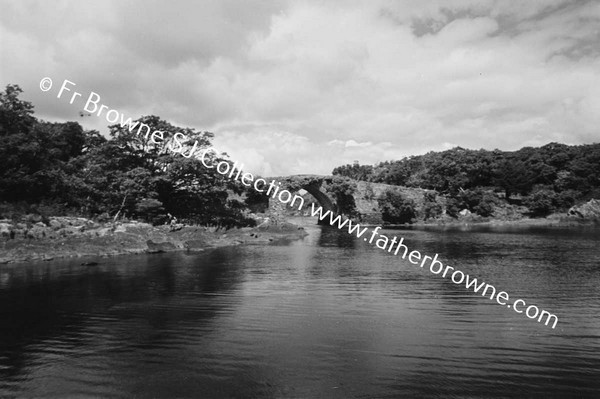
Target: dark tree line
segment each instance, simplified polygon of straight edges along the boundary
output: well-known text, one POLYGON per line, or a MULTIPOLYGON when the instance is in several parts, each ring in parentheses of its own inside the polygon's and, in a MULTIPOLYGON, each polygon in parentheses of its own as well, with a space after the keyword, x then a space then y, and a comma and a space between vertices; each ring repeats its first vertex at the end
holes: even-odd
POLYGON ((348 177, 359 180, 435 190, 447 196, 452 206, 451 211, 463 207, 468 209, 475 208, 480 215, 490 214, 490 209, 496 201, 489 193, 503 193, 504 199, 509 202, 518 202, 529 206, 534 215, 543 215, 551 212, 564 210, 576 203, 593 198, 600 198, 600 143, 587 145, 572 146, 556 143, 551 143, 539 148, 526 147, 517 151, 483 150, 471 150, 458 147, 453 149, 441 152, 430 152, 424 155, 406 157, 398 161, 388 161, 373 165, 346 165, 335 168, 332 174, 348 177))
MULTIPOLYGON (((219 174, 213 169, 206 168, 196 159, 184 157, 169 150, 163 143, 156 145, 148 138, 119 125, 109 126, 110 135, 107 139, 95 131, 85 131, 77 122, 55 123, 41 121, 35 118, 32 104, 18 99, 22 91, 17 85, 8 85, 0 97, 0 158, 2 162, 0 173, 0 217, 7 217, 12 212, 34 212, 52 215, 70 214, 107 219, 130 218, 161 224, 173 217, 185 222, 227 226, 244 225, 253 223, 244 216, 246 207, 242 201, 231 199, 233 194, 243 194, 244 186, 219 174)), ((209 147, 212 133, 179 128, 172 125, 156 116, 147 116, 139 119, 153 130, 162 130, 168 138, 181 131, 193 144, 197 139, 200 147, 209 147)))

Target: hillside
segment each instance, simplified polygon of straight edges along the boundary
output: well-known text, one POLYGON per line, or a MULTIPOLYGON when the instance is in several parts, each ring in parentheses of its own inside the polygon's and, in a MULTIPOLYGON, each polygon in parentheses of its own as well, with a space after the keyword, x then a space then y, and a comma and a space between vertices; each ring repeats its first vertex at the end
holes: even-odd
MULTIPOLYGON (((402 187, 432 190, 437 194, 429 194, 432 200, 443 204, 443 214, 456 218, 466 214, 484 217, 499 217, 511 219, 523 217, 543 217, 556 213, 567 213, 573 206, 583 204, 595 198, 600 198, 600 144, 571 146, 554 142, 538 148, 526 147, 517 151, 483 150, 471 150, 458 147, 444 152, 430 152, 424 155, 407 157, 397 161, 388 161, 373 165, 346 165, 335 168, 332 174, 371 183, 381 183, 402 187), (436 195, 441 196, 441 201, 435 199, 436 195)), ((404 195, 406 201, 422 206, 422 202, 404 195)), ((421 215, 420 219, 428 219, 423 211, 415 213, 421 215)), ((393 201, 402 201, 402 195, 393 201)))

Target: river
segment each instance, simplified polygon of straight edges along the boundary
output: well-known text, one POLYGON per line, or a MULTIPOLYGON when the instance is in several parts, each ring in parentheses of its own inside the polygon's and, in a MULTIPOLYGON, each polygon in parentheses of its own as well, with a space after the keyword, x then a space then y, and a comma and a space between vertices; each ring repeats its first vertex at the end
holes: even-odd
POLYGON ((0 266, 0 397, 213 398, 370 398, 431 397, 600 397, 600 229, 583 227, 555 228, 527 227, 416 228, 383 232, 402 236, 423 254, 439 253, 444 262, 558 316, 559 321, 555 329, 531 319, 338 230, 311 225, 306 226, 309 236, 300 241, 264 246, 238 246, 193 253, 175 253, 99 258, 97 266, 83 266, 80 259, 0 266))

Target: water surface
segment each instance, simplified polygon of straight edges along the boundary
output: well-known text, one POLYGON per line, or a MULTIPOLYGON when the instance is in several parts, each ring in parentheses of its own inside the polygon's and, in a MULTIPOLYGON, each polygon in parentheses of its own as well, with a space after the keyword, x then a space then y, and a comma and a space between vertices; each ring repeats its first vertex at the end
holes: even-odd
POLYGON ((222 248, 194 254, 182 253, 102 258, 100 266, 80 266, 81 259, 0 266, 0 397, 69 397, 320 398, 470 397, 600 397, 600 230, 592 228, 528 228, 414 229, 383 232, 406 237, 410 247, 429 255, 439 253, 443 261, 554 314, 560 319, 555 329, 536 322, 336 229, 311 226, 306 240, 278 245, 222 248))

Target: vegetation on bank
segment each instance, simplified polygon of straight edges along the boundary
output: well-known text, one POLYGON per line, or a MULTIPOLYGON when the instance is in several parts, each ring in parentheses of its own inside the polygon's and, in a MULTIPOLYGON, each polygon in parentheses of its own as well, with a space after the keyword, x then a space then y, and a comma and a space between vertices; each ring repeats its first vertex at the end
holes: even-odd
MULTIPOLYGON (((78 122, 55 123, 38 120, 34 115, 33 104, 18 98, 22 91, 18 85, 8 85, 0 95, 0 157, 2 164, 0 171, 0 219, 18 220, 23 214, 37 214, 45 217, 67 215, 91 218, 100 222, 133 219, 160 225, 172 221, 227 227, 254 225, 254 220, 247 217, 248 207, 241 199, 248 188, 204 166, 196 159, 189 159, 169 151, 166 144, 156 145, 147 137, 118 124, 109 126, 109 138, 105 138, 96 131, 85 131, 78 122)), ((174 126, 156 116, 145 116, 138 119, 153 130, 160 130, 170 137, 180 131, 189 139, 188 146, 197 140, 201 148, 210 146, 213 134, 174 126)), ((210 162, 218 160, 209 152, 210 162)), ((224 153, 219 160, 227 158, 224 153)))
MULTIPOLYGON (((446 214, 455 218, 466 212, 483 217, 497 217, 501 214, 516 212, 529 217, 544 217, 554 213, 565 212, 575 205, 600 197, 600 143, 596 144, 573 146, 551 143, 539 148, 526 147, 517 151, 483 150, 471 150, 458 147, 442 152, 430 152, 424 155, 407 157, 397 161, 388 161, 373 165, 346 165, 335 168, 332 173, 337 176, 378 183, 431 190, 423 200, 424 205, 419 218, 425 220, 439 217, 442 213, 441 202, 445 204, 446 214), (436 191, 444 200, 435 201, 436 191)), ((391 191, 378 198, 384 221, 392 223, 409 223, 415 220, 415 203, 409 199, 391 191)))
MULTIPOLYGON (((248 217, 251 212, 263 212, 268 205, 268 197, 203 165, 198 159, 184 157, 169 150, 169 141, 156 145, 148 136, 118 124, 109 126, 109 138, 104 137, 96 131, 86 131, 76 122, 54 123, 35 118, 32 104, 19 98, 22 91, 17 85, 8 85, 0 95, 0 200, 0 223, 11 224, 16 235, 18 223, 24 224, 29 232, 37 222, 49 227, 50 216, 76 216, 91 219, 99 223, 136 220, 158 225, 168 223, 197 224, 229 228, 255 225, 255 219, 248 217), (28 221, 32 215, 39 215, 41 220, 28 221)), ((340 214, 361 220, 366 203, 370 210, 379 209, 383 222, 393 224, 410 223, 466 215, 484 218, 491 217, 512 220, 524 215, 537 217, 565 211, 575 205, 600 196, 600 144, 574 146, 552 143, 539 148, 528 147, 512 152, 503 151, 469 150, 460 148, 371 165, 345 165, 334 169, 332 177, 326 179, 322 188, 334 201, 340 214), (358 193, 356 180, 393 185, 397 188, 375 194, 372 190, 358 193), (410 195, 402 187, 424 189, 410 195)), ((201 149, 211 146, 212 133, 174 126, 156 116, 143 116, 137 120, 171 138, 179 131, 189 140, 184 144, 187 150, 197 140, 201 149)), ((209 151, 209 162, 228 161, 225 153, 217 158, 209 151)))

